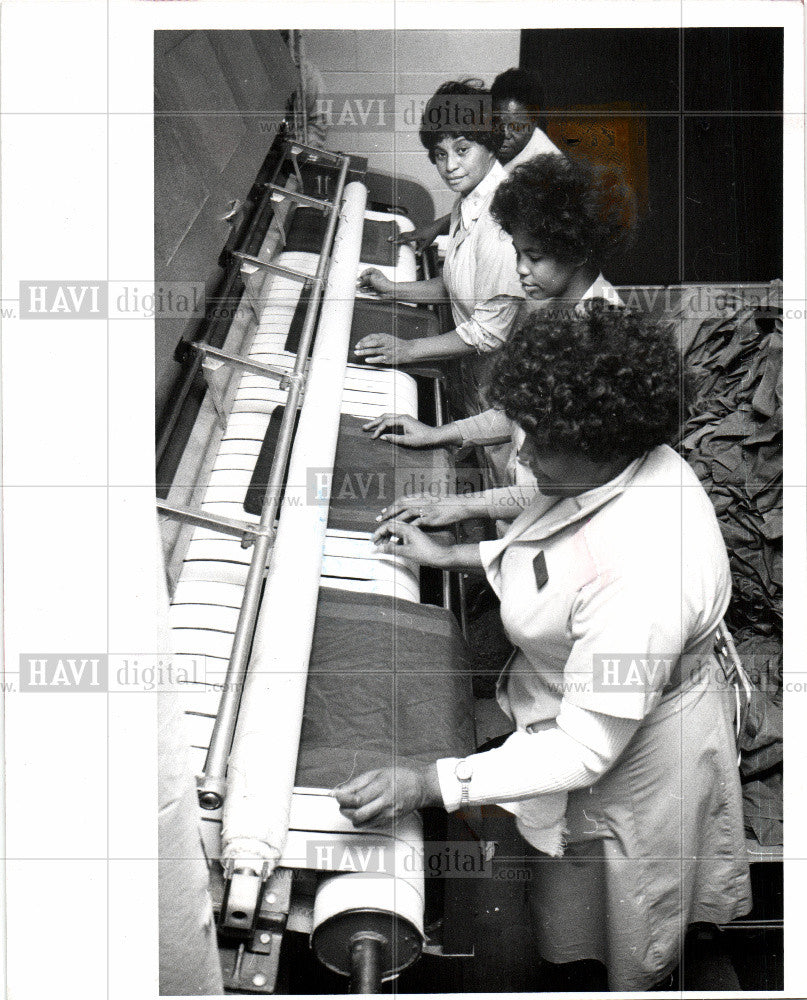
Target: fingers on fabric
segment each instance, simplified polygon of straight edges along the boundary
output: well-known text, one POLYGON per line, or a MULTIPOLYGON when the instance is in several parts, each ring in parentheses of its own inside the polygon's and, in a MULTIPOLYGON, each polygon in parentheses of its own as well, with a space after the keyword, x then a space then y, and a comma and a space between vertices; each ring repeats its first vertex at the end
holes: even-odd
POLYGON ((387 825, 393 820, 409 814, 424 805, 423 780, 422 775, 417 768, 400 767, 391 767, 378 770, 374 777, 357 795, 358 805, 342 810, 344 815, 348 816, 355 825, 368 827, 387 825))
POLYGON ((373 364, 384 363, 393 364, 395 349, 393 339, 386 334, 372 334, 363 338, 355 345, 354 354, 364 359, 365 363, 373 364))
POLYGON ((379 771, 376 769, 361 774, 337 786, 332 790, 333 794, 342 805, 356 806, 360 804, 360 800, 354 801, 360 794, 378 775, 379 771))
POLYGON ((379 528, 375 532, 372 537, 372 542, 379 552, 386 554, 394 554, 400 543, 400 535, 392 530, 389 523, 385 523, 379 528))
POLYGON ((372 436, 376 437, 386 429, 390 423, 398 420, 395 414, 385 413, 368 421, 362 425, 362 430, 369 433, 373 431, 372 436))
POLYGON ((370 827, 387 825, 393 819, 393 811, 391 806, 384 797, 380 797, 357 809, 344 808, 340 809, 341 813, 352 822, 355 827, 370 827))
POLYGON ((373 535, 373 543, 378 546, 381 551, 390 554, 400 553, 402 548, 408 547, 419 538, 424 536, 415 528, 401 518, 397 517, 391 519, 380 526, 373 535))
POLYGON ((372 542, 383 552, 390 553, 394 553, 404 541, 402 533, 400 529, 401 526, 397 519, 391 517, 377 528, 372 537, 372 542))
POLYGON ((442 511, 441 501, 427 494, 417 495, 418 494, 397 498, 388 506, 382 509, 380 513, 376 518, 376 522, 384 522, 397 518, 416 525, 421 522, 427 525, 440 518, 442 511))
POLYGON ((407 429, 405 418, 392 414, 385 414, 363 425, 363 431, 372 432, 372 438, 376 439, 383 436, 384 440, 397 444, 405 444, 407 440, 407 429))
POLYGON ((381 347, 382 345, 377 335, 368 335, 358 341, 354 349, 354 354, 361 355, 371 353, 381 347))
POLYGON ((419 516, 419 508, 414 507, 411 501, 399 500, 395 500, 389 507, 383 508, 381 512, 376 518, 376 522, 387 522, 397 518, 409 520, 416 516, 419 516))
POLYGON ((335 789, 334 794, 340 805, 340 811, 357 826, 371 825, 386 822, 392 818, 393 798, 392 780, 388 772, 378 770, 369 772, 335 789))
POLYGON ((414 229, 406 232, 402 232, 388 238, 388 242, 397 245, 412 244, 415 250, 421 249, 426 241, 426 237, 419 229, 414 229))

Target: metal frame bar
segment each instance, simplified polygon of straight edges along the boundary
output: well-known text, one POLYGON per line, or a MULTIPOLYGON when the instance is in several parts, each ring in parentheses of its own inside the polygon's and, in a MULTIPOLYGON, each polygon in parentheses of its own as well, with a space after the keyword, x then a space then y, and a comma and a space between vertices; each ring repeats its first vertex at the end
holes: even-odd
POLYGON ((771 930, 782 930, 784 926, 784 920, 775 918, 749 921, 743 921, 741 917, 737 922, 727 923, 717 925, 721 931, 736 932, 760 931, 771 930))
POLYGON ((222 431, 226 429, 227 417, 225 397, 226 389, 221 383, 223 369, 237 369, 276 380, 281 389, 287 389, 291 383, 291 375, 288 370, 258 362, 211 347, 203 343, 192 345, 203 355, 202 372, 207 383, 207 388, 218 417, 218 421, 222 431))
MULTIPOLYGON (((156 444, 156 461, 159 468, 168 449, 169 442, 177 426, 182 411, 201 367, 201 356, 194 355, 172 394, 170 408, 161 417, 156 444)), ((257 252, 268 224, 264 227, 262 223, 271 204, 271 192, 265 189, 256 207, 242 244, 243 249, 248 252, 257 252)), ((240 266, 232 260, 219 289, 218 299, 229 299, 241 277, 240 266)), ((211 341, 222 320, 215 316, 215 310, 211 310, 209 317, 204 321, 203 332, 198 339, 205 342, 211 341)), ((284 139, 284 146, 271 175, 271 182, 276 180, 289 153, 289 141, 284 139)))
POLYGON ((157 509, 159 513, 167 517, 178 520, 191 525, 217 531, 221 533, 242 538, 242 544, 246 547, 252 544, 256 536, 266 533, 258 524, 229 518, 219 515, 208 514, 196 509, 168 503, 158 499, 157 504, 157 509))
POLYGON ((289 191, 285 188, 272 182, 267 182, 264 186, 275 194, 280 194, 305 206, 318 208, 324 212, 330 208, 332 203, 326 200, 313 197, 305 194, 301 191, 289 191))
POLYGON ((304 142, 308 142, 308 125, 307 98, 303 68, 303 49, 302 36, 300 30, 291 30, 290 35, 290 47, 292 58, 297 68, 298 86, 294 101, 295 115, 295 132, 298 125, 297 114, 299 108, 300 126, 304 142))
MULTIPOLYGON (((251 256, 258 251, 271 217, 266 220, 266 211, 271 211, 272 191, 268 188, 264 188, 241 244, 241 250, 231 252, 229 265, 222 279, 216 299, 226 301, 232 296, 241 277, 241 259, 238 255, 242 253, 250 263, 261 265, 265 263, 251 256)), ((155 450, 157 467, 162 464, 168 450, 169 443, 176 428, 192 387, 200 371, 201 357, 195 354, 190 357, 186 370, 177 380, 176 387, 171 396, 170 406, 160 416, 155 450)), ((289 138, 284 138, 282 149, 277 155, 277 161, 271 171, 269 183, 276 183, 285 164, 289 162, 302 187, 302 181, 298 161, 302 155, 303 162, 312 161, 333 166, 340 166, 351 161, 345 155, 319 149, 289 138)), ((207 343, 213 340, 214 335, 224 321, 211 309, 202 324, 202 334, 196 339, 207 343)))
POLYGON ((275 379, 282 383, 285 380, 290 378, 290 372, 278 366, 264 364, 239 355, 235 355, 217 348, 212 347, 202 342, 193 343, 194 348, 206 358, 218 360, 229 366, 241 369, 245 371, 275 379))
MULTIPOLYGON (((441 382, 440 378, 434 378, 435 405, 435 420, 436 426, 443 426, 445 422, 445 409, 441 382)), ((442 574, 443 607, 447 610, 451 610, 451 572, 443 569, 442 574)))
POLYGON ((257 257, 241 251, 233 251, 233 257, 239 259, 242 263, 246 263, 282 277, 298 280, 304 283, 309 281, 315 285, 318 279, 314 276, 313 277, 302 271, 290 268, 268 261, 264 261, 257 257))
POLYGON ((204 770, 198 782, 199 801, 203 808, 216 809, 222 804, 225 792, 225 778, 243 687, 243 682, 260 602, 261 591, 280 500, 280 490, 292 443, 296 413, 302 396, 304 373, 314 335, 318 307, 322 296, 349 166, 349 157, 341 157, 338 181, 301 334, 299 347, 290 379, 290 385, 261 514, 260 527, 265 532, 256 537, 221 699, 208 750, 204 770))
POLYGON ((296 158, 300 152, 307 154, 306 158, 321 159, 331 163, 334 166, 338 166, 345 157, 343 154, 321 149, 289 138, 286 142, 289 154, 292 159, 296 158))

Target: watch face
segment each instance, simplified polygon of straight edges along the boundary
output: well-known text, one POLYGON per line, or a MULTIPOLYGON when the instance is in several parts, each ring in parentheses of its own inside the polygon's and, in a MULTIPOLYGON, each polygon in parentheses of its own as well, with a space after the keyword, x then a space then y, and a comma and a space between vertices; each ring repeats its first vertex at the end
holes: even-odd
POLYGON ((467 760, 460 760, 455 767, 455 774, 458 780, 463 781, 469 781, 472 777, 473 770, 471 762, 467 760))

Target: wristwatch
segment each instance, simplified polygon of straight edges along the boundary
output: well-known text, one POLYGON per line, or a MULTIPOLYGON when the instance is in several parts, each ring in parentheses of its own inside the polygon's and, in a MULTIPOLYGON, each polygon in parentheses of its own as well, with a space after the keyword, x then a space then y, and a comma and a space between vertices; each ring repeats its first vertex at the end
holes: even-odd
POLYGON ((461 759, 455 766, 455 776, 461 784, 461 795, 460 806, 465 807, 470 806, 470 784, 473 774, 473 766, 470 760, 466 759, 461 759))

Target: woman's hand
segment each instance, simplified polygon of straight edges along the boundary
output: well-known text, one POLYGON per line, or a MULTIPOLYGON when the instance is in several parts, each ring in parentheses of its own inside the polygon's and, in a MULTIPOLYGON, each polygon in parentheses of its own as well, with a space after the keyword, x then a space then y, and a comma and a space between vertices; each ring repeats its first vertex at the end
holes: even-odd
POLYGON ((389 237, 388 242, 397 246, 410 243, 415 251, 420 251, 431 244, 439 233, 435 231, 435 223, 429 224, 431 225, 416 228, 407 232, 400 232, 398 235, 389 237))
POLYGON ((369 292, 377 294, 383 297, 389 297, 394 293, 395 287, 395 283, 388 278, 377 268, 368 268, 359 275, 357 282, 358 289, 365 292, 369 292))
POLYGON ((455 495, 437 497, 424 493, 398 498, 383 510, 376 520, 384 522, 394 519, 419 527, 444 527, 466 519, 469 515, 462 497, 455 495))
POLYGON ((391 366, 407 363, 410 359, 410 344, 396 337, 382 333, 368 335, 361 339, 357 344, 354 350, 355 355, 364 359, 367 364, 374 364, 391 366))
POLYGON ((381 553, 399 556, 410 559, 419 564, 443 568, 450 568, 452 549, 451 545, 442 544, 432 538, 417 527, 400 520, 390 520, 383 523, 373 534, 372 541, 381 553))
POLYGON ((362 429, 366 432, 371 433, 372 438, 381 438, 392 443, 413 448, 423 448, 437 445, 436 434, 437 429, 419 421, 406 414, 399 415, 386 413, 364 424, 362 429))
POLYGON ((335 788, 332 793, 339 803, 340 811, 358 827, 384 826, 428 805, 442 804, 435 765, 413 763, 369 771, 335 788))

